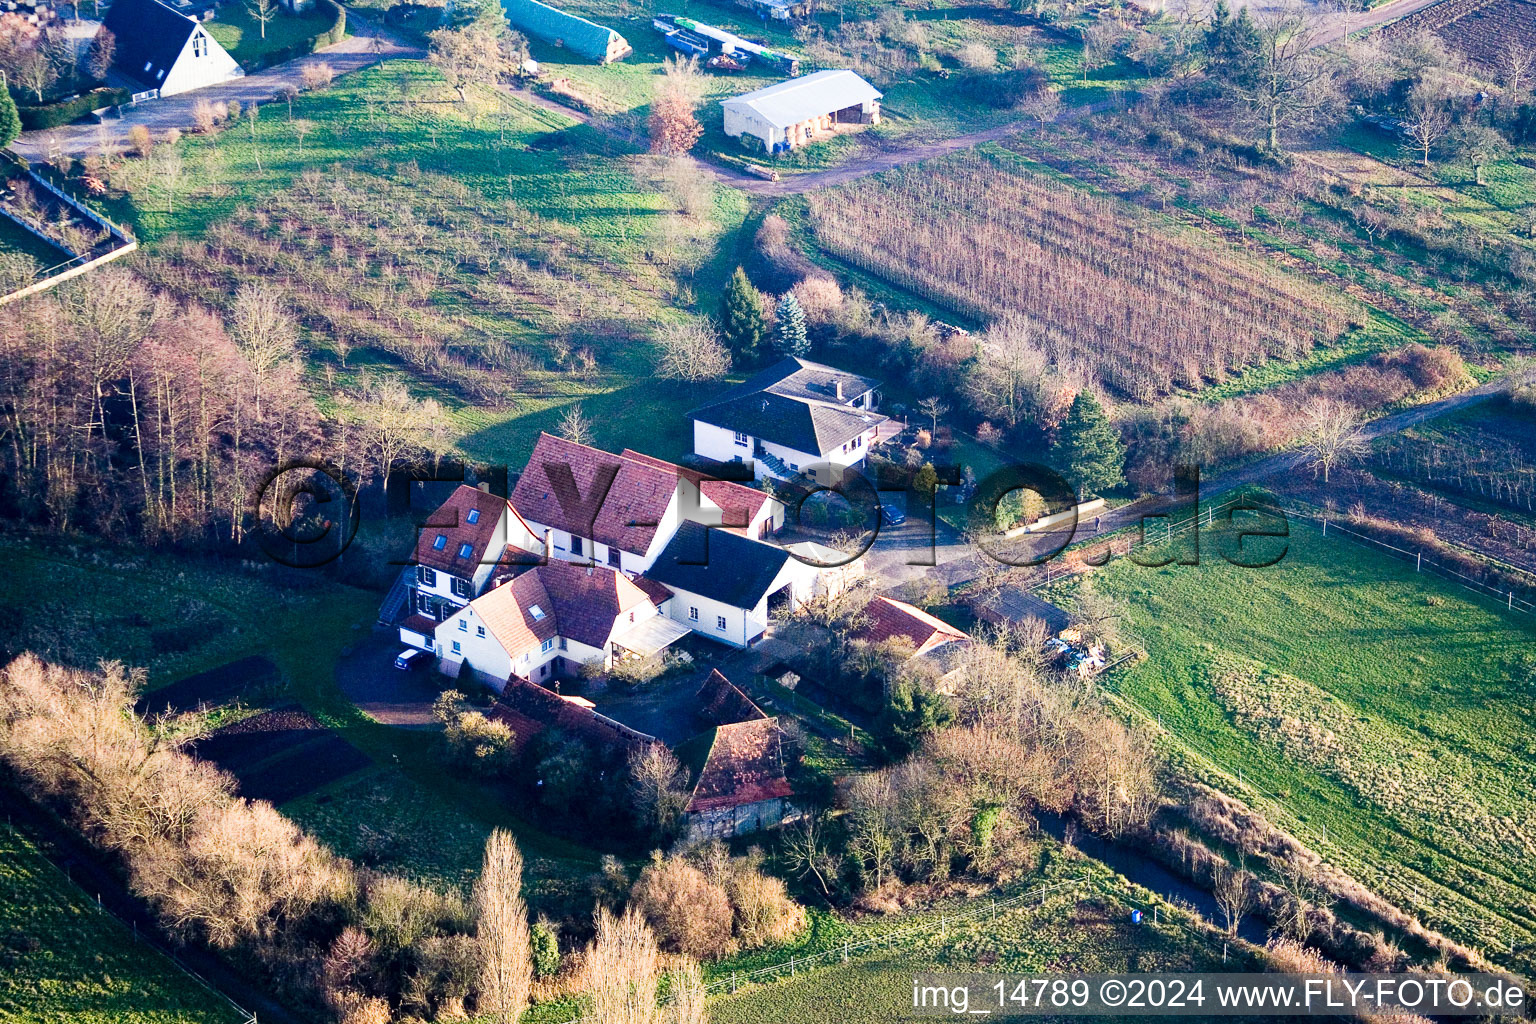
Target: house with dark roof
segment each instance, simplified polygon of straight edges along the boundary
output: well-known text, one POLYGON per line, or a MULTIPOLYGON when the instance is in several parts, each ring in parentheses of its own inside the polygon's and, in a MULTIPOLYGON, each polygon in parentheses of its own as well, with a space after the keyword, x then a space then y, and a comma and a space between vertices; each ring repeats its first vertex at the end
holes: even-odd
POLYGON ((441 671, 457 679, 468 672, 474 679, 500 692, 511 678, 540 684, 579 672, 583 665, 595 663, 606 669, 622 657, 651 657, 689 632, 687 628, 662 616, 651 594, 671 596, 664 590, 646 591, 621 573, 604 567, 584 566, 558 560, 528 568, 472 601, 436 626, 433 637, 441 671))
POLYGON ((729 837, 778 826, 797 817, 799 813, 792 801, 793 790, 786 775, 781 735, 776 718, 767 717, 718 726, 709 737, 707 751, 695 777, 694 788, 683 813, 689 841, 729 837))
POLYGON ((408 645, 433 652, 436 626, 491 587, 498 570, 539 562, 543 543, 505 498, 469 485, 460 485, 419 527, 411 564, 401 576, 408 589, 404 609, 406 616, 400 623, 400 639, 408 645))
POLYGON ((667 615, 699 634, 739 647, 747 647, 761 638, 772 615, 790 612, 822 591, 822 568, 796 557, 787 548, 685 521, 648 570, 647 578, 668 588, 674 595, 667 604, 667 615))
POLYGON ((606 566, 630 574, 644 574, 683 521, 727 529, 762 538, 783 525, 784 505, 759 489, 705 475, 628 449, 618 455, 543 433, 512 492, 511 501, 535 533, 548 539, 549 558, 606 566))
POLYGON ((754 477, 789 478, 818 466, 833 467, 823 476, 841 477, 836 468, 859 466, 889 420, 877 411, 879 381, 799 358, 788 357, 686 414, 693 421, 695 454, 714 463, 752 463, 754 477))
POLYGON ((514 29, 602 64, 622 59, 632 52, 632 48, 618 32, 538 0, 500 0, 510 24, 514 29))
POLYGON ((113 63, 115 69, 146 90, 157 90, 161 96, 169 96, 221 83, 245 75, 237 62, 208 32, 200 22, 156 0, 115 0, 103 21, 103 28, 113 33, 115 40, 113 63))

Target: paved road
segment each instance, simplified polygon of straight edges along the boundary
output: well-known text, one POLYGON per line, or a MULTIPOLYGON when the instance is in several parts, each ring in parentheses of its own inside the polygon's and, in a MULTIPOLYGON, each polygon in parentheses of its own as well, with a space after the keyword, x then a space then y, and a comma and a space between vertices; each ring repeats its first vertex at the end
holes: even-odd
POLYGON ((312 54, 217 86, 144 103, 125 112, 124 117, 99 124, 74 124, 50 130, 24 133, 10 148, 29 160, 44 160, 48 154, 50 138, 56 140, 62 152, 75 158, 102 151, 103 145, 117 153, 127 148, 129 131, 136 125, 145 125, 157 136, 172 128, 187 130, 193 127, 192 107, 200 100, 268 103, 279 86, 287 83, 301 88, 304 68, 327 63, 338 74, 354 71, 387 58, 425 58, 425 51, 389 35, 377 32, 374 25, 349 13, 351 29, 358 33, 312 54))
POLYGON ((1347 31, 1353 33, 1375 28, 1401 19, 1443 1, 1439 0, 1392 0, 1371 10, 1344 17, 1337 15, 1330 16, 1329 23, 1314 39, 1313 46, 1323 46, 1342 39, 1347 31))

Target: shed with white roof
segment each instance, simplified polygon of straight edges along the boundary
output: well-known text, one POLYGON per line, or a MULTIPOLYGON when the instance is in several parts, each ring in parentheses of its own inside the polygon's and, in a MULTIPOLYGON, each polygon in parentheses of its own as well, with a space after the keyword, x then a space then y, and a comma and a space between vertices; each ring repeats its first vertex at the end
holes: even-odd
POLYGON ((731 137, 751 136, 761 141, 767 152, 783 152, 811 142, 819 136, 832 134, 839 125, 873 125, 879 123, 881 93, 852 70, 824 70, 723 101, 725 133, 731 137))

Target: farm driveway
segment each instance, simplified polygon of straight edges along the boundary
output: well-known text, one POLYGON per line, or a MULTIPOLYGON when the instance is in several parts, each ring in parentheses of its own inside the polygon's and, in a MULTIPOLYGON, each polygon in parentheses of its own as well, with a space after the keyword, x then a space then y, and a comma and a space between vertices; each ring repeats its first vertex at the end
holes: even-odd
POLYGON ((430 667, 407 671, 396 669, 392 661, 402 648, 396 629, 375 629, 338 663, 337 680, 342 692, 363 712, 382 724, 406 728, 423 729, 436 728, 439 724, 432 714, 432 704, 447 685, 447 680, 430 667))
POLYGON ((279 86, 287 83, 300 88, 305 67, 327 63, 339 74, 354 71, 388 58, 424 59, 424 49, 402 41, 349 11, 350 27, 359 33, 301 58, 223 84, 145 103, 127 110, 122 118, 98 124, 73 124, 50 130, 26 132, 10 147, 28 160, 41 161, 47 158, 50 138, 56 140, 62 153, 76 157, 100 151, 104 146, 118 152, 127 148, 129 131, 136 125, 144 125, 157 135, 175 127, 184 130, 193 127, 192 107, 203 99, 216 103, 235 99, 242 104, 270 102, 279 86))

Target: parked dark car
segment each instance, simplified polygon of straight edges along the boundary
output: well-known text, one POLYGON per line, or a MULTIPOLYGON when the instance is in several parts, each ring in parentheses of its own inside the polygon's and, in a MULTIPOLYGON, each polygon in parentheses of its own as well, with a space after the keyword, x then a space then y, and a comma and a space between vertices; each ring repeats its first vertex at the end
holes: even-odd
POLYGON ((893 504, 883 502, 880 507, 882 521, 884 525, 895 527, 904 524, 906 520, 906 514, 893 504))
POLYGON ((394 661, 394 666, 398 669, 408 671, 416 670, 428 664, 431 660, 430 654, 426 651, 414 648, 410 648, 399 653, 394 661))

